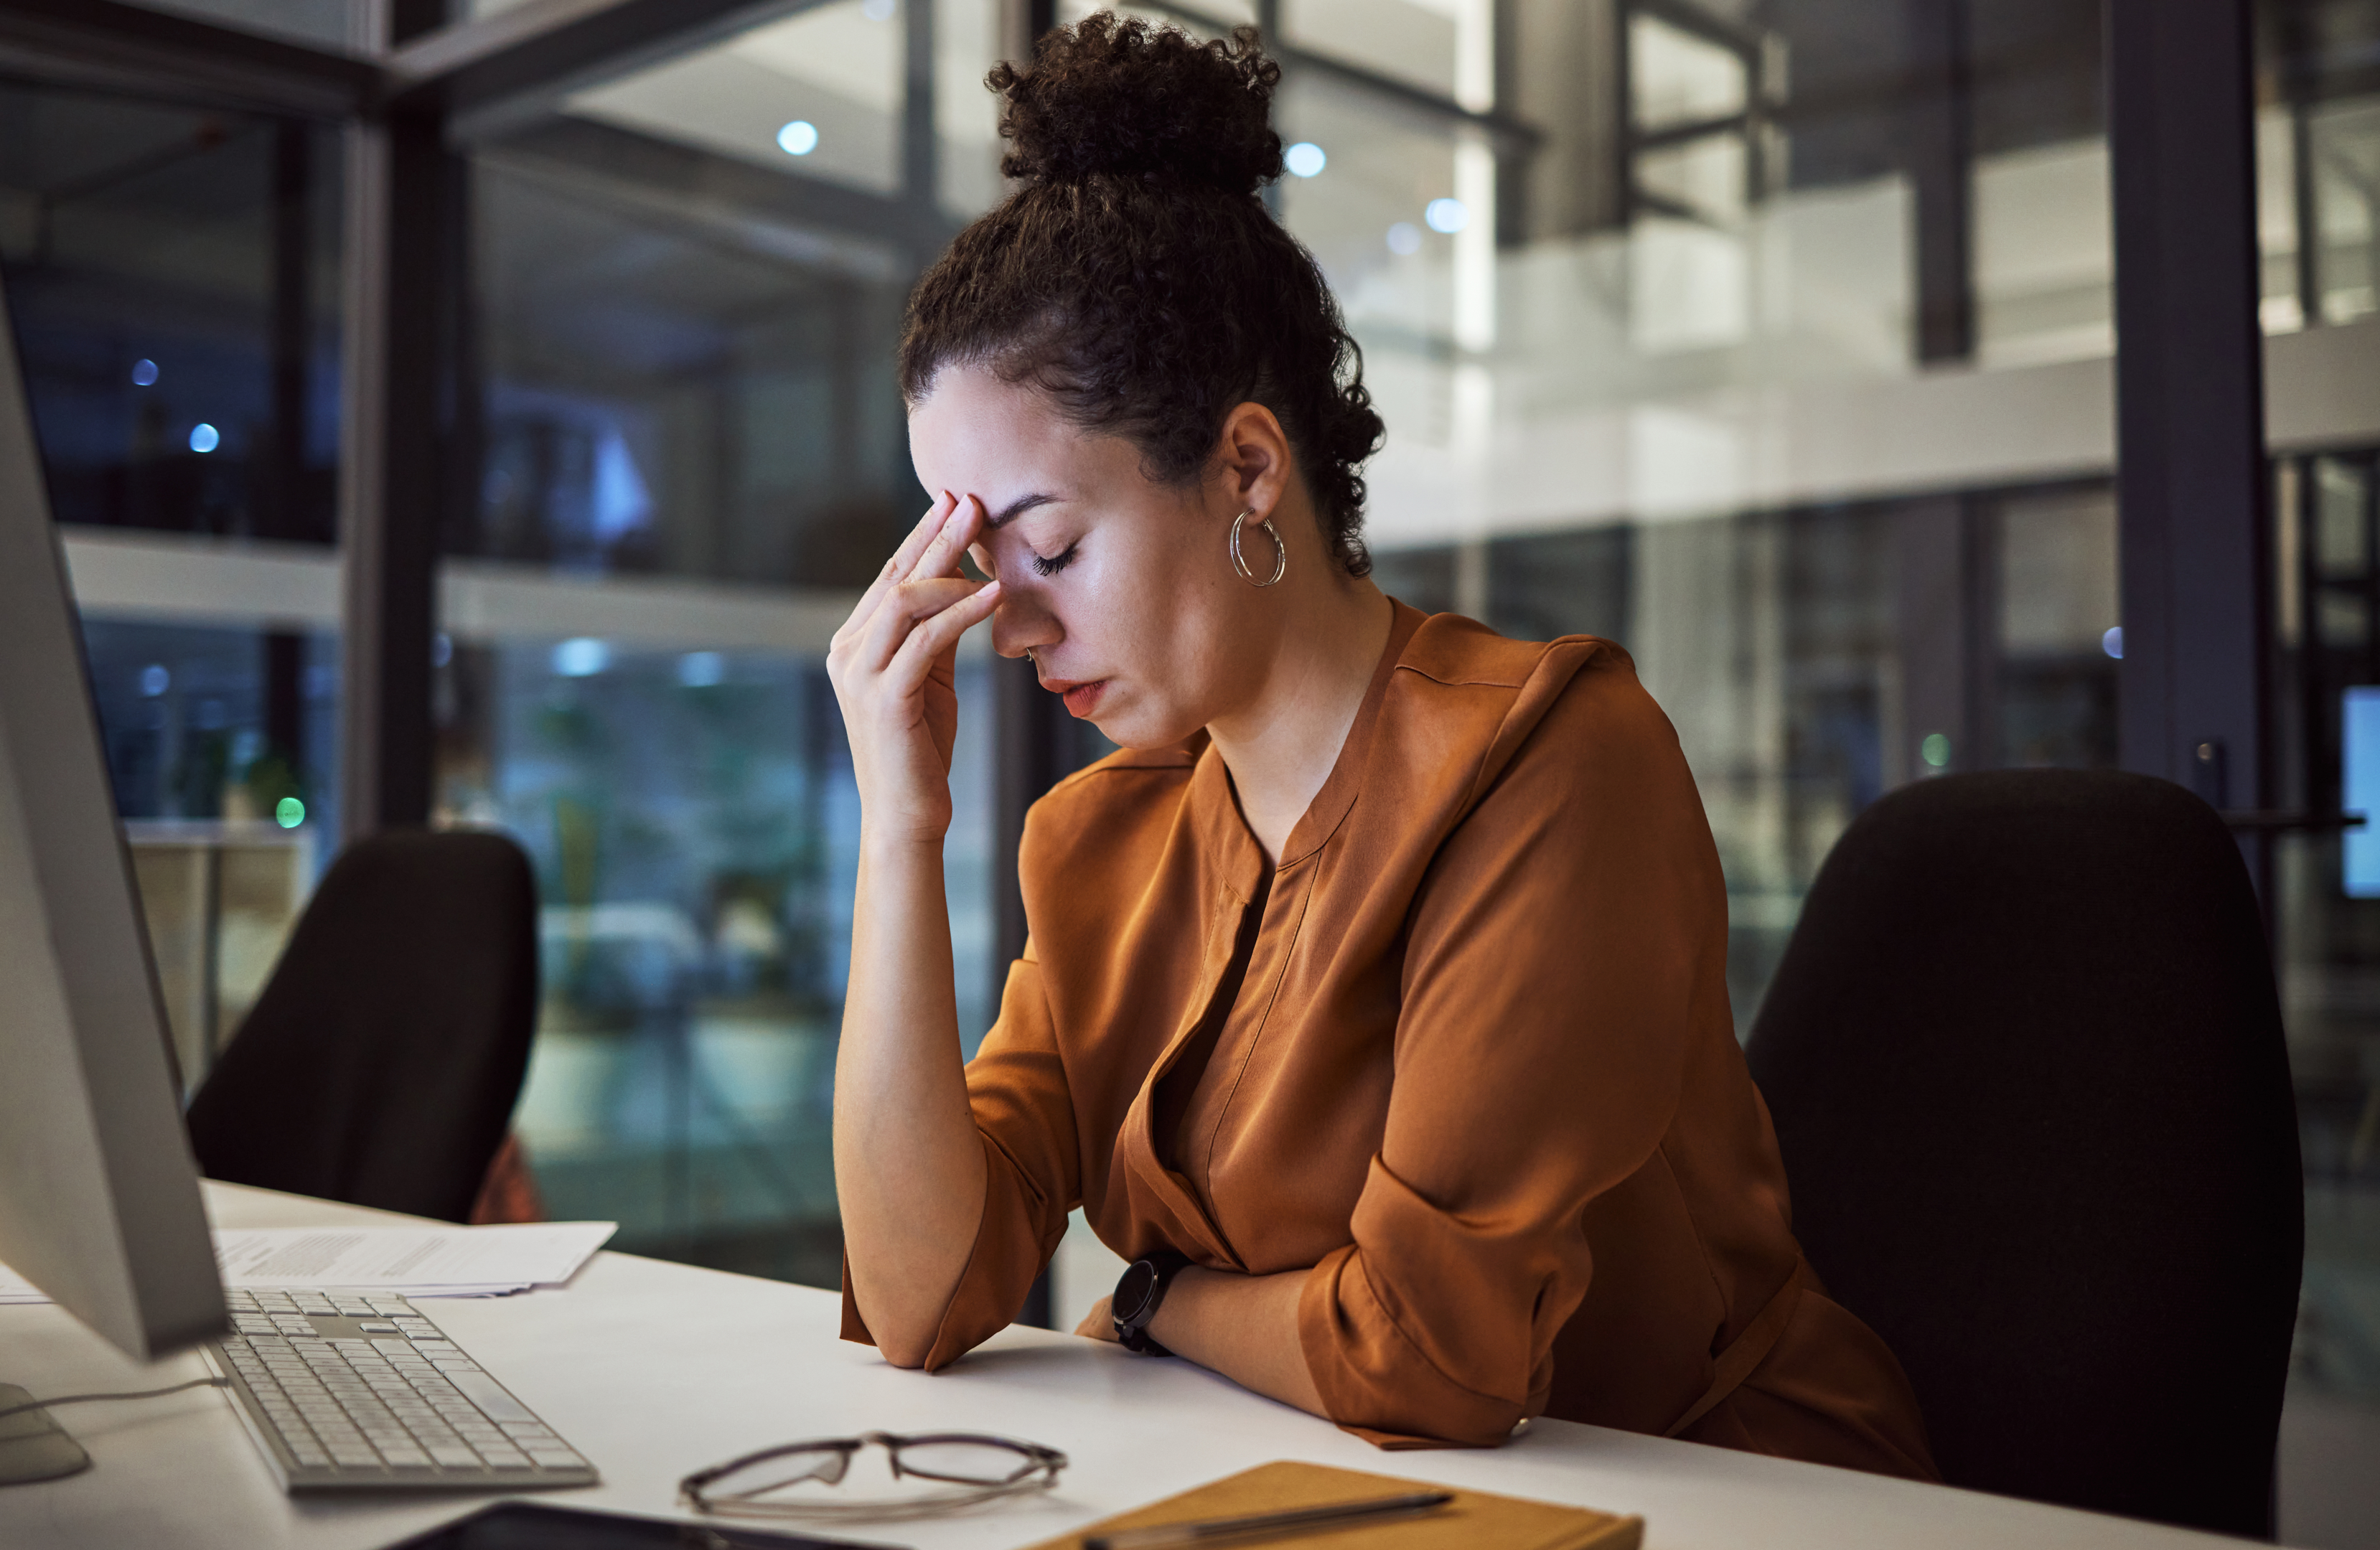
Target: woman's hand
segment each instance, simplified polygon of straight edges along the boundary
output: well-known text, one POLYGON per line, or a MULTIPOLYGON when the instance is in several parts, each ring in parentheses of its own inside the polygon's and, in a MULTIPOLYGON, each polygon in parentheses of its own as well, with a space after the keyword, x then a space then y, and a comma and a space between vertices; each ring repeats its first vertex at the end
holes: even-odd
POLYGON ((944 494, 897 551, 832 641, 828 664, 848 733, 862 805, 862 842, 854 902, 851 964, 834 1084, 834 1169, 854 1297, 886 1359, 905 1367, 924 1364, 978 1229, 986 1191, 984 1149, 971 1112, 960 1055, 941 850, 953 809, 948 778, 956 727, 955 650, 960 636, 992 613, 1000 587, 965 579, 957 566, 984 521, 980 503, 944 494))
POLYGON ((1076 1336, 1118 1343, 1111 1310, 1111 1297, 1102 1296, 1090 1309, 1075 1331, 1076 1336))
POLYGON ((845 722, 862 807, 862 825, 885 839, 941 842, 953 817, 949 776, 956 728, 955 651, 961 635, 990 616, 999 599, 999 582, 978 583, 965 577, 959 564, 983 527, 981 502, 944 492, 889 561, 832 641, 827 668, 845 722))

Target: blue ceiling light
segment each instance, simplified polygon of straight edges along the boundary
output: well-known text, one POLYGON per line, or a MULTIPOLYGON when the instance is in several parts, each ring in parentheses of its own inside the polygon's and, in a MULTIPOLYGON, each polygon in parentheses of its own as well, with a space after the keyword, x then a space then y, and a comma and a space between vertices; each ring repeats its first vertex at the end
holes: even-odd
POLYGON ((1418 252, 1423 242, 1420 230, 1409 222, 1397 222, 1390 227, 1386 235, 1387 245, 1391 252, 1401 256, 1411 256, 1418 252))
POLYGON ((135 385, 144 387, 153 385, 159 379, 159 369, 154 360, 143 358, 135 362, 131 369, 131 380, 135 385))
POLYGON ((1438 198, 1429 202, 1425 212, 1425 220, 1431 229, 1442 234, 1452 235, 1464 229, 1469 222, 1469 211, 1461 200, 1451 198, 1438 198))
POLYGON ((189 433, 188 445, 192 452, 201 454, 211 453, 220 445, 221 438, 219 431, 212 424, 201 422, 193 427, 189 433))
POLYGON ((1327 153, 1318 145, 1309 141, 1301 141, 1289 147, 1284 153, 1284 163, 1287 171, 1300 178, 1311 178, 1322 172, 1328 164, 1327 153))
POLYGON ((798 157, 811 153, 819 144, 820 135, 816 127, 808 120, 795 119, 783 125, 777 133, 776 141, 780 148, 788 154, 798 157))

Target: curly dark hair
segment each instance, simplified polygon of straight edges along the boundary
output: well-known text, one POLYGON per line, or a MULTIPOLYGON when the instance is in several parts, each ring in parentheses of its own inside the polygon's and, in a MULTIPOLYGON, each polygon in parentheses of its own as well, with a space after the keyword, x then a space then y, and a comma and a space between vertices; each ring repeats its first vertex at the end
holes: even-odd
POLYGON ((1362 381, 1361 357, 1315 260, 1265 208, 1257 190, 1282 172, 1282 146, 1268 117, 1280 67, 1263 55, 1255 28, 1203 43, 1177 30, 1102 12, 1040 39, 1026 67, 1000 64, 986 83, 1007 99, 1001 129, 1012 144, 1001 169, 1023 186, 964 231, 919 283, 910 301, 900 354, 902 391, 914 406, 946 364, 987 365, 1007 382, 1030 383, 1077 426, 1133 441, 1152 480, 1194 483, 1208 466, 1227 412, 1244 401, 1263 405, 1281 421, 1329 542, 1348 575, 1366 575, 1372 565, 1360 533, 1366 486, 1358 469, 1381 443, 1383 425, 1362 381))

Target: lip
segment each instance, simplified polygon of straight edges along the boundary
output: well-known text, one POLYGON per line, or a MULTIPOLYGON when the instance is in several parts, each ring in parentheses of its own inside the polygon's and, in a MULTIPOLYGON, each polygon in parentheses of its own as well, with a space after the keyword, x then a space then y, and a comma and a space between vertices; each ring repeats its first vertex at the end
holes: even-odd
POLYGON ((1062 697, 1070 714, 1079 719, 1087 719, 1094 710, 1107 685, 1107 680, 1083 682, 1041 678, 1041 686, 1062 697))

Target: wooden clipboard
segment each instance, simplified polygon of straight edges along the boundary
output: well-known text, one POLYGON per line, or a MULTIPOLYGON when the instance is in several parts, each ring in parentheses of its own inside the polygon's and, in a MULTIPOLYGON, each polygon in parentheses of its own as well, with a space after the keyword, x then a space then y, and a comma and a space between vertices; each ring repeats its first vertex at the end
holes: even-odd
MULTIPOLYGON (((1272 1541, 1249 1541, 1250 1545, 1277 1544, 1300 1550, 1641 1550, 1644 1519, 1451 1487, 1456 1493, 1453 1502, 1416 1517, 1385 1521, 1357 1521, 1272 1541)), ((1364 1500, 1410 1492, 1427 1483, 1296 1462, 1268 1463, 1033 1545, 1030 1550, 1081 1550, 1086 1537, 1130 1528, 1234 1517, 1364 1500)))

